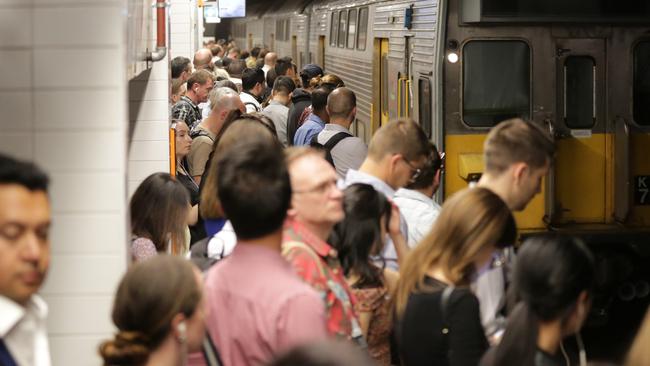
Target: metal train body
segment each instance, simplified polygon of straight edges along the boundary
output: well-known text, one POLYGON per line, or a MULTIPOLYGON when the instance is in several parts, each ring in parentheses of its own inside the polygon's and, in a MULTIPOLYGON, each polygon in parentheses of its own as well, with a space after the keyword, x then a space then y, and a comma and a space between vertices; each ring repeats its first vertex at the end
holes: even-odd
POLYGON ((352 130, 367 141, 381 124, 398 117, 410 117, 419 123, 434 142, 446 152, 446 169, 443 187, 445 198, 468 186, 469 182, 479 178, 483 168, 481 156, 483 142, 490 128, 501 120, 519 116, 546 127, 556 140, 557 156, 541 192, 516 219, 522 233, 556 231, 579 235, 598 247, 599 255, 617 259, 606 265, 605 281, 614 293, 628 277, 646 281, 650 219, 650 176, 650 146, 650 70, 650 15, 650 5, 642 5, 645 14, 620 20, 554 18, 534 19, 530 17, 512 20, 484 17, 480 5, 484 1, 445 0, 367 1, 338 1, 288 2, 278 9, 232 21, 231 28, 246 27, 233 35, 239 45, 266 45, 283 55, 290 55, 299 66, 311 62, 322 64, 326 72, 338 74, 358 96, 358 116, 352 130))

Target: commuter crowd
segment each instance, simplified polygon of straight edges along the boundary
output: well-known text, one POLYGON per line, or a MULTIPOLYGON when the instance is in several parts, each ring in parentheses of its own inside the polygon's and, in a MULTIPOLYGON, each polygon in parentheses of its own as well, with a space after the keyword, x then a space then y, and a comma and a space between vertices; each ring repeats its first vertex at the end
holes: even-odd
MULTIPOLYGON (((312 63, 298 69, 291 59, 258 47, 246 52, 224 40, 207 44, 190 59, 178 56, 171 61, 171 126, 175 133, 175 173, 155 173, 143 181, 130 200, 131 237, 129 254, 133 263, 119 284, 111 316, 117 333, 97 348, 106 365, 519 365, 542 366, 588 363, 579 332, 589 312, 596 280, 596 264, 588 246, 576 237, 540 234, 520 243, 513 213, 523 210, 538 192, 553 163, 555 146, 547 132, 533 122, 517 119, 505 120, 491 129, 483 145, 484 171, 476 184, 450 196, 441 206, 434 199, 445 168, 445 156, 416 123, 408 119, 391 120, 376 131, 368 144, 349 131, 356 118, 356 97, 343 80, 312 63), (565 339, 575 337, 578 347, 564 350, 565 339)), ((47 175, 33 164, 0 155, 0 365, 50 365, 45 325, 47 306, 37 293, 49 266, 50 210, 47 175)), ((627 358, 626 365, 650 365, 650 353, 644 344, 650 335, 650 314, 627 358)))

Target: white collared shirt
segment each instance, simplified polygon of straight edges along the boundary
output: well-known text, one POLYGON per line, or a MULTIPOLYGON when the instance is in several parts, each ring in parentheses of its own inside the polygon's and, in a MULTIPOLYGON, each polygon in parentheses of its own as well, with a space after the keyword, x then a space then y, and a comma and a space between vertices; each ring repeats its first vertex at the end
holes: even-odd
POLYGON ((262 68, 263 72, 264 72, 265 78, 265 80, 268 72, 272 67, 272 66, 265 64, 264 65, 262 68))
POLYGON ((262 112, 262 109, 260 104, 257 100, 253 95, 248 93, 249 92, 241 92, 240 94, 240 98, 246 109, 246 113, 262 112))
POLYGON ((29 301, 24 307, 10 299, 0 295, 0 336, 17 364, 23 366, 49 366, 51 362, 46 327, 46 319, 48 310, 47 305, 42 298, 34 294, 29 301))
POLYGON ((402 188, 395 193, 394 200, 400 210, 408 225, 408 247, 414 248, 431 229, 440 212, 441 208, 432 198, 428 197, 422 193, 415 190, 402 188))
MULTIPOLYGON (((373 186, 375 190, 385 195, 388 199, 392 201, 395 194, 395 190, 381 179, 367 173, 352 169, 348 169, 343 188, 347 187, 353 184, 365 184, 373 186)), ((399 269, 397 253, 393 243, 389 236, 387 234, 385 242, 385 246, 382 252, 382 256, 386 263, 386 267, 398 271, 399 269)), ((408 225, 404 217, 400 211, 400 230, 408 244, 408 225)))

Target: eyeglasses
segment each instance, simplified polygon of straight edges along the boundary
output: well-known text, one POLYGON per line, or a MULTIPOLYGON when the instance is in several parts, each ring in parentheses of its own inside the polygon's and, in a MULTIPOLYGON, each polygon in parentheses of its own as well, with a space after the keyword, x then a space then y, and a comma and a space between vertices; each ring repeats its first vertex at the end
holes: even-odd
POLYGON ((333 190, 338 188, 336 179, 332 179, 334 180, 329 180, 321 183, 312 188, 301 190, 293 190, 293 194, 302 194, 313 193, 322 194, 329 193, 333 190))
POLYGON ((409 167, 413 172, 410 179, 411 182, 415 181, 421 174, 423 170, 414 166, 404 157, 402 157, 402 159, 409 167))

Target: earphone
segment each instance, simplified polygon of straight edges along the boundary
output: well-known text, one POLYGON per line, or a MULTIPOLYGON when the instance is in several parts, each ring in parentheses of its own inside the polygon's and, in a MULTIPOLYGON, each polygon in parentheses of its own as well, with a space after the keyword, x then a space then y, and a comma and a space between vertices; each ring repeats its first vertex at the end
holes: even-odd
POLYGON ((186 332, 187 330, 186 325, 184 321, 180 321, 177 327, 178 334, 179 332, 178 340, 182 343, 184 343, 186 339, 186 332))

